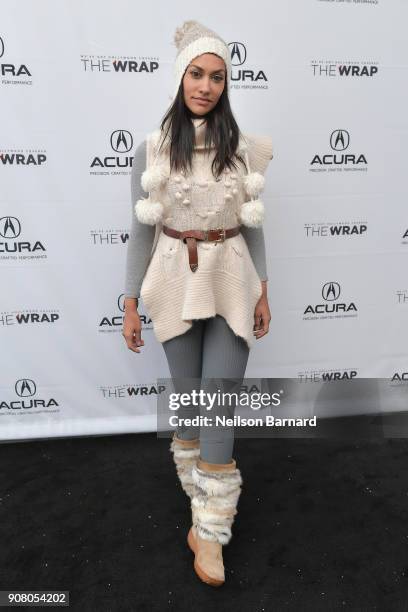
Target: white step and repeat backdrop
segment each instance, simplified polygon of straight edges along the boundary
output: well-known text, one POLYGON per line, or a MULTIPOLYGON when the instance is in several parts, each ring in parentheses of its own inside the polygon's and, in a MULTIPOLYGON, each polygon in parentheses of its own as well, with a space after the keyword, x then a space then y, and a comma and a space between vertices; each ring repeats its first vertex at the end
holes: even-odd
MULTIPOLYGON (((283 377, 311 383, 340 379, 381 378, 398 387, 408 380, 408 284, 407 147, 407 3, 403 0, 279 0, 225 3, 209 0, 202 6, 185 1, 156 3, 39 0, 1 1, 0 31, 0 251, 1 295, 0 440, 41 437, 156 430, 157 378, 170 376, 162 347, 155 338, 150 321, 141 303, 145 346, 139 355, 128 350, 122 336, 125 259, 131 219, 130 176, 133 152, 146 133, 156 129, 169 104, 173 87, 174 29, 187 19, 196 19, 219 32, 229 44, 233 64, 232 107, 242 131, 272 135, 275 153, 267 174, 265 230, 269 278, 269 300, 273 319, 269 335, 254 344, 246 377, 283 377)), ((345 407, 327 404, 328 414, 341 414, 345 407)), ((385 398, 382 409, 391 410, 385 398)))

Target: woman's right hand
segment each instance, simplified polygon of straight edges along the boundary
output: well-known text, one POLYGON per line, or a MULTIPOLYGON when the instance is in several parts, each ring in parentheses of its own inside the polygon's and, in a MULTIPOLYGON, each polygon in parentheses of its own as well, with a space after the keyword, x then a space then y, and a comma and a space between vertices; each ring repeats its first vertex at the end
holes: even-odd
POLYGON ((125 298, 125 312, 122 335, 124 336, 128 348, 133 351, 139 353, 141 352, 139 347, 144 345, 144 341, 141 337, 141 328, 142 328, 139 314, 137 310, 137 298, 125 298))

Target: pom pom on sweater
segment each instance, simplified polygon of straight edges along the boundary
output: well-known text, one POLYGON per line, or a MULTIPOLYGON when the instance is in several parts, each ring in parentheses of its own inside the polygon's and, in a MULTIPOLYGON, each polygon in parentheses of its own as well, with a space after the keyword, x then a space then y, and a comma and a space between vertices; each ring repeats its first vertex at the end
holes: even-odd
POLYGON ((262 225, 264 218, 264 205, 261 200, 257 199, 246 202, 241 206, 240 213, 240 220, 245 226, 250 227, 259 227, 262 225))
POLYGON ((145 192, 150 192, 160 187, 167 177, 166 169, 162 165, 157 165, 147 169, 144 171, 141 177, 141 185, 145 192))
POLYGON ((159 202, 151 202, 150 199, 141 199, 136 202, 135 208, 135 212, 136 216, 140 222, 146 224, 150 225, 154 225, 160 221, 162 217, 163 213, 163 205, 159 202))
POLYGON ((246 191, 250 197, 254 197, 258 195, 263 189, 265 184, 265 179, 263 175, 257 172, 251 172, 246 175, 244 179, 244 183, 246 191))

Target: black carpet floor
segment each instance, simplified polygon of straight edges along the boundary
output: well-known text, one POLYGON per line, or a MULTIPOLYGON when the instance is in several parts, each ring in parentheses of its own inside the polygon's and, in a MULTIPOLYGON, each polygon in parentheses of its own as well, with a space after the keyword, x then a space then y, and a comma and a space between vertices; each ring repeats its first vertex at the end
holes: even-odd
POLYGON ((178 611, 189 610, 302 611, 361 610, 408 611, 408 439, 236 439, 234 453, 244 481, 230 544, 223 549, 226 583, 219 589, 202 584, 192 569, 193 555, 185 542, 191 519, 188 501, 178 482, 167 438, 157 438, 156 433, 43 440, 1 444, 0 537, 0 590, 70 590, 70 609, 77 611, 178 611))

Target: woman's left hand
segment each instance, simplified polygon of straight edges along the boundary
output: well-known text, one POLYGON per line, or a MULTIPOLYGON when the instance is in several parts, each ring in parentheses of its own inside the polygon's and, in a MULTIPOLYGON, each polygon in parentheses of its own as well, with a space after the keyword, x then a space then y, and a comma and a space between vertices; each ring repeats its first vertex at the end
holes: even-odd
POLYGON ((271 315, 268 302, 266 290, 266 281, 262 281, 263 292, 255 308, 254 317, 255 324, 253 328, 256 339, 258 339, 267 334, 269 330, 269 324, 271 319, 271 315))

